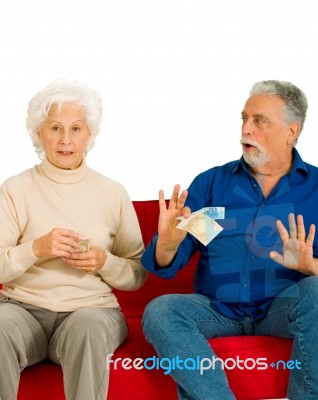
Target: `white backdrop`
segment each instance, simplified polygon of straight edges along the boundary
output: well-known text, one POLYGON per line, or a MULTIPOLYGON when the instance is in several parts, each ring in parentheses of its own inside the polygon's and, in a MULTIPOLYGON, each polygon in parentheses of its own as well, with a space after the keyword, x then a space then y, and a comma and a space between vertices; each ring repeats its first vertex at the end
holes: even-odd
POLYGON ((157 198, 157 192, 162 187, 169 196, 175 182, 186 188, 196 174, 210 167, 240 157, 240 114, 251 86, 256 81, 267 79, 278 79, 290 81, 302 88, 307 95, 309 102, 308 118, 298 148, 305 160, 313 164, 318 164, 314 145, 318 123, 318 66, 317 49, 318 27, 318 3, 307 0, 49 0, 0 0, 0 38, 1 60, 0 72, 1 106, 1 140, 0 181, 39 162, 26 133, 25 122, 27 103, 33 95, 53 80, 60 77, 79 80, 91 86, 103 96, 104 116, 102 130, 95 147, 88 156, 89 165, 104 174, 123 183, 134 200, 157 198))

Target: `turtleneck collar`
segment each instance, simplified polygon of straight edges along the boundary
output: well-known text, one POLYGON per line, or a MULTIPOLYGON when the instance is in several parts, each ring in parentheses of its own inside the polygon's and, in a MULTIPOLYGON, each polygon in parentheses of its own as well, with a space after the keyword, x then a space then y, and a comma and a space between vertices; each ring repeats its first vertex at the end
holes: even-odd
POLYGON ((43 174, 49 179, 56 183, 63 184, 72 184, 77 183, 84 179, 89 173, 89 169, 84 158, 81 164, 78 168, 72 170, 64 169, 59 168, 54 166, 46 157, 39 166, 43 174))

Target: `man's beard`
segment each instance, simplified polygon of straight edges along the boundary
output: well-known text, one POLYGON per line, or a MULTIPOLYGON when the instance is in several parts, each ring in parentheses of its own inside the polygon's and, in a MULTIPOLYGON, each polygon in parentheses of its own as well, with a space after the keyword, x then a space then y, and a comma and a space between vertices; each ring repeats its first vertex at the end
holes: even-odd
POLYGON ((260 145, 256 142, 252 140, 242 139, 240 141, 241 144, 249 144, 255 147, 252 151, 246 152, 243 151, 243 157, 246 163, 252 167, 260 167, 265 165, 266 164, 270 161, 270 157, 266 150, 260 145))

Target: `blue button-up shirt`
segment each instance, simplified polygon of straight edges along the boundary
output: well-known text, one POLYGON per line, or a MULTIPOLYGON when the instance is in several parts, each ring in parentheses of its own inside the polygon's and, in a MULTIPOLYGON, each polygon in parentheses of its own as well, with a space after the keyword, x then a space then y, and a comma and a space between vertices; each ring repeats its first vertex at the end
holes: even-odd
MULTIPOLYGON (((142 262, 146 269, 164 278, 172 278, 178 270, 186 265, 190 258, 197 249, 201 253, 194 281, 195 292, 209 297, 213 308, 226 316, 237 319, 247 316, 257 319, 264 317, 274 297, 284 289, 305 277, 305 275, 281 266, 270 259, 269 253, 272 249, 282 253, 282 242, 275 223, 279 218, 288 230, 288 213, 303 214, 307 233, 312 223, 318 226, 318 168, 304 162, 297 151, 293 149, 293 163, 291 171, 281 178, 269 195, 265 198, 258 183, 251 174, 243 158, 208 170, 197 176, 188 189, 187 205, 194 211, 206 207, 225 207, 225 219, 216 220, 224 229, 206 247, 189 234, 181 244, 177 254, 170 266, 162 268, 156 266, 154 254, 157 234, 147 248, 142 258, 142 262)), ((314 257, 318 258, 318 237, 314 242, 314 257)))

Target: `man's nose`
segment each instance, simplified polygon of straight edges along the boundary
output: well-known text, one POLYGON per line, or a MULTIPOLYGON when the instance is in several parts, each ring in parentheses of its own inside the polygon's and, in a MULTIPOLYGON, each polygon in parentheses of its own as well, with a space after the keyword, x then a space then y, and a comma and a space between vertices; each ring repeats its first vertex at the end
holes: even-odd
POLYGON ((251 135, 253 132, 253 126, 252 121, 248 120, 244 121, 243 121, 241 130, 243 135, 251 135))

